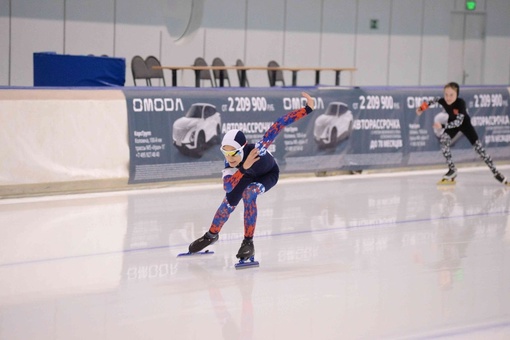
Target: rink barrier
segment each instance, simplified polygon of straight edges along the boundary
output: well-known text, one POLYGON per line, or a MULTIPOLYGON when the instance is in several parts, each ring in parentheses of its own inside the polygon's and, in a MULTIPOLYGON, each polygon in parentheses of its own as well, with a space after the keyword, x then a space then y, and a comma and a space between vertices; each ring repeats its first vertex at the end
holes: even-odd
MULTIPOLYGON (((433 106, 419 118, 414 111, 422 101, 442 95, 442 87, 362 87, 320 87, 304 88, 238 88, 216 89, 174 88, 126 88, 108 89, 86 88, 0 88, 0 108, 2 164, 0 168, 0 197, 6 197, 55 193, 112 190, 179 183, 186 181, 205 181, 219 178, 223 162, 217 143, 228 129, 237 128, 244 131, 250 142, 257 141, 274 120, 284 113, 305 105, 300 93, 304 89, 316 99, 317 108, 311 115, 284 130, 270 150, 278 160, 283 174, 343 172, 399 168, 419 168, 444 165, 436 133, 432 128, 433 121, 441 118, 441 108, 433 106), (183 118, 191 108, 208 112, 215 118, 188 123, 183 118), (343 114, 329 119, 324 115, 328 108, 340 110, 343 114), (332 138, 332 128, 342 132, 332 138), (207 143, 196 145, 205 139, 207 143)), ((510 132, 509 89, 505 86, 463 87, 461 92, 480 138, 496 162, 510 161, 510 132)), ((459 138, 453 148, 453 157, 459 163, 477 163, 478 158, 465 138, 459 138)))

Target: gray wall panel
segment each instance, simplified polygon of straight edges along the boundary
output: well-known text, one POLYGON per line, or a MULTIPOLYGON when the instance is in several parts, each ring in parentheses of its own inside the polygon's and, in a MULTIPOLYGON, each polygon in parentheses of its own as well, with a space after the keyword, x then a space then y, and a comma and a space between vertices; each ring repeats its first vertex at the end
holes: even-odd
MULTIPOLYGON (((63 53, 64 31, 64 0, 46 1, 18 0, 12 2, 11 45, 11 83, 8 85, 19 86, 33 86, 33 52, 51 51, 52 52, 63 53)), ((85 44, 90 45, 90 41, 85 44)))
POLYGON ((391 19, 388 68, 388 85, 415 85, 415 79, 419 78, 420 68, 420 57, 421 49, 420 39, 422 28, 422 16, 420 15, 422 7, 421 1, 396 0, 392 0, 391 5, 391 19))
MULTIPOLYGON (((356 17, 357 9, 356 0, 347 0, 341 1, 329 0, 325 0, 323 8, 322 41, 320 66, 327 67, 343 66, 344 67, 354 67, 356 55, 356 17)), ((321 83, 326 84, 334 84, 334 72, 324 72, 321 76, 321 83)), ((341 84, 351 84, 353 81, 352 73, 346 72, 341 74, 341 84)))
POLYGON ((356 63, 354 66, 359 69, 356 75, 356 84, 383 85, 388 84, 388 78, 387 69, 389 54, 390 13, 391 5, 391 0, 360 0, 358 11, 356 53, 356 63), (377 29, 371 29, 371 21, 377 21, 377 29))
POLYGON ((9 0, 0 0, 0 86, 3 84, 9 84, 9 70, 10 72, 9 65, 10 60, 9 58, 10 54, 9 25, 10 17, 9 19, 10 7, 9 0))
MULTIPOLYGON (((269 60, 274 60, 283 66, 285 35, 284 29, 285 27, 285 1, 259 0, 261 1, 247 1, 248 9, 246 44, 246 59, 245 63, 248 65, 266 66, 269 60)), ((269 86, 267 72, 263 71, 250 71, 249 75, 250 85, 255 86, 269 86)), ((287 83, 291 81, 290 75, 285 74, 287 83)))
POLYGON ((487 22, 485 53, 484 82, 488 84, 510 84, 510 24, 504 24, 510 22, 510 1, 487 0, 487 11, 488 15, 487 22))
MULTIPOLYGON (((33 53, 44 51, 72 54, 103 54, 127 58, 126 86, 133 86, 129 62, 134 55, 156 55, 165 65, 191 65, 196 57, 203 56, 210 64, 215 56, 222 57, 227 64, 233 64, 237 58, 243 59, 247 65, 266 65, 272 58, 284 66, 319 66, 358 67, 354 77, 347 73, 342 74, 342 85, 439 85, 447 81, 449 70, 450 26, 452 11, 464 12, 465 0, 316 0, 253 1, 245 0, 152 0, 148 1, 128 0, 93 0, 85 2, 76 0, 37 1, 32 0, 0 1, 0 85, 32 86, 33 82, 33 53), (377 29, 370 29, 370 20, 379 20, 377 29), (181 37, 186 27, 190 28, 187 36, 181 37), (12 3, 11 18, 8 9, 8 3, 12 3)), ((506 0, 478 0, 477 12, 485 12, 487 25, 484 49, 483 84, 508 84, 510 80, 510 3, 506 0)), ((268 86, 267 73, 263 71, 248 71, 251 86, 268 86)), ((181 71, 179 85, 194 86, 194 76, 192 71, 181 71)), ((313 72, 304 72, 298 75, 298 85, 314 84, 313 72)), ((322 84, 333 84, 335 74, 326 72, 321 75, 322 84)), ((287 83, 291 83, 291 74, 285 73, 287 83)), ((165 71, 166 79, 170 83, 170 71, 165 71)), ((236 73, 229 75, 236 80, 236 73)))
POLYGON ((107 55, 112 56, 114 53, 114 22, 115 16, 114 9, 114 0, 90 0, 86 1, 78 0, 66 0, 65 44, 64 49, 64 54, 71 50, 73 54, 82 54, 107 55), (93 45, 83 43, 89 41, 94 41, 93 45))

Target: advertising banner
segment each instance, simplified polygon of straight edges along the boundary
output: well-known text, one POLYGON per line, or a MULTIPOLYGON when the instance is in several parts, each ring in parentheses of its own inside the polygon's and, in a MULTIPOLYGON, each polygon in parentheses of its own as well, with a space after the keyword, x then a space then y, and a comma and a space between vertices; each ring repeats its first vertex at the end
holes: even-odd
MULTIPOLYGON (((300 96, 301 90, 291 89, 276 90, 272 89, 231 89, 227 91, 219 89, 181 90, 168 89, 154 90, 125 89, 127 103, 130 152, 130 183, 134 183, 216 177, 220 176, 224 163, 224 158, 219 150, 221 139, 226 132, 232 129, 239 129, 245 133, 248 143, 254 143, 261 139, 264 133, 279 116, 304 106, 305 100, 300 96)), ((285 152, 307 154, 308 135, 306 122, 297 122, 292 129, 282 133, 269 150, 278 159, 283 159, 285 152)), ((324 105, 321 99, 317 99, 318 110, 324 105)), ((315 89, 309 88, 309 92, 314 95, 315 89)))
MULTIPOLYGON (((481 142, 494 160, 510 160, 510 111, 508 106, 509 98, 508 87, 461 87, 459 96, 465 100, 468 113, 481 142)), ((403 114, 408 118, 408 131, 407 136, 408 148, 405 152, 407 159, 404 165, 411 166, 439 164, 444 164, 444 159, 438 150, 440 150, 439 137, 443 130, 436 130, 431 127, 436 122, 445 123, 448 116, 442 107, 438 104, 434 104, 418 118, 415 113, 417 107, 424 101, 432 100, 437 97, 442 97, 443 87, 397 90, 404 95, 405 110, 403 114)), ((454 161, 458 163, 480 161, 479 157, 465 137, 460 132, 452 140, 451 149, 454 161)))
MULTIPOLYGON (((312 172, 342 170, 354 170, 443 164, 438 137, 442 131, 435 131, 432 126, 435 121, 443 121, 446 115, 438 104, 433 105, 419 117, 415 112, 422 102, 442 96, 443 87, 419 88, 361 88, 311 87, 307 88, 243 88, 177 89, 169 88, 147 89, 124 88, 127 103, 130 153, 130 183, 136 183, 220 177, 224 164, 223 156, 218 149, 223 135, 232 128, 244 131, 249 144, 257 142, 276 119, 286 113, 303 107, 307 101, 300 95, 302 91, 308 92, 316 100, 316 108, 309 116, 285 128, 269 149, 278 161, 282 172, 312 172)), ((507 87, 473 88, 462 88, 461 97, 465 99, 473 123, 481 140, 495 159, 510 159, 510 128, 508 104, 508 91, 507 87)), ((460 135, 454 139, 452 153, 456 162, 476 161, 478 157, 467 140, 460 135)))

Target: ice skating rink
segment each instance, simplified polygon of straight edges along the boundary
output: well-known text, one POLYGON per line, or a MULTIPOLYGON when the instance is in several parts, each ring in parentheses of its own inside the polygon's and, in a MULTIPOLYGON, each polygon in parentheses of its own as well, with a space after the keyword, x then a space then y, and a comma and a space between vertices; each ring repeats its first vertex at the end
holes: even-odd
MULTIPOLYGON (((252 339, 271 340, 294 339, 510 339, 510 188, 497 183, 484 165, 476 168, 460 168, 456 186, 438 188, 435 183, 445 171, 282 179, 276 187, 258 199, 259 212, 255 243, 259 268, 234 270, 235 256, 242 239, 242 203, 221 231, 220 241, 210 247, 216 254, 189 258, 176 258, 177 253, 186 251, 189 243, 206 231, 224 195, 219 183, 146 190, 0 200, 0 340, 131 339, 252 339)), ((510 167, 504 165, 502 172, 510 176, 510 167)))

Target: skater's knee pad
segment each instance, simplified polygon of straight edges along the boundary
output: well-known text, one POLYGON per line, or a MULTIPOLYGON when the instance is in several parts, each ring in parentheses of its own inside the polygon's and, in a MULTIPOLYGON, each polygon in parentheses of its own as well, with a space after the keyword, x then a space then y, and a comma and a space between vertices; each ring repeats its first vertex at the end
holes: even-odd
POLYGON ((243 200, 246 201, 250 201, 255 199, 258 195, 263 193, 265 192, 265 188, 263 184, 254 182, 247 186, 245 190, 243 192, 243 200))

